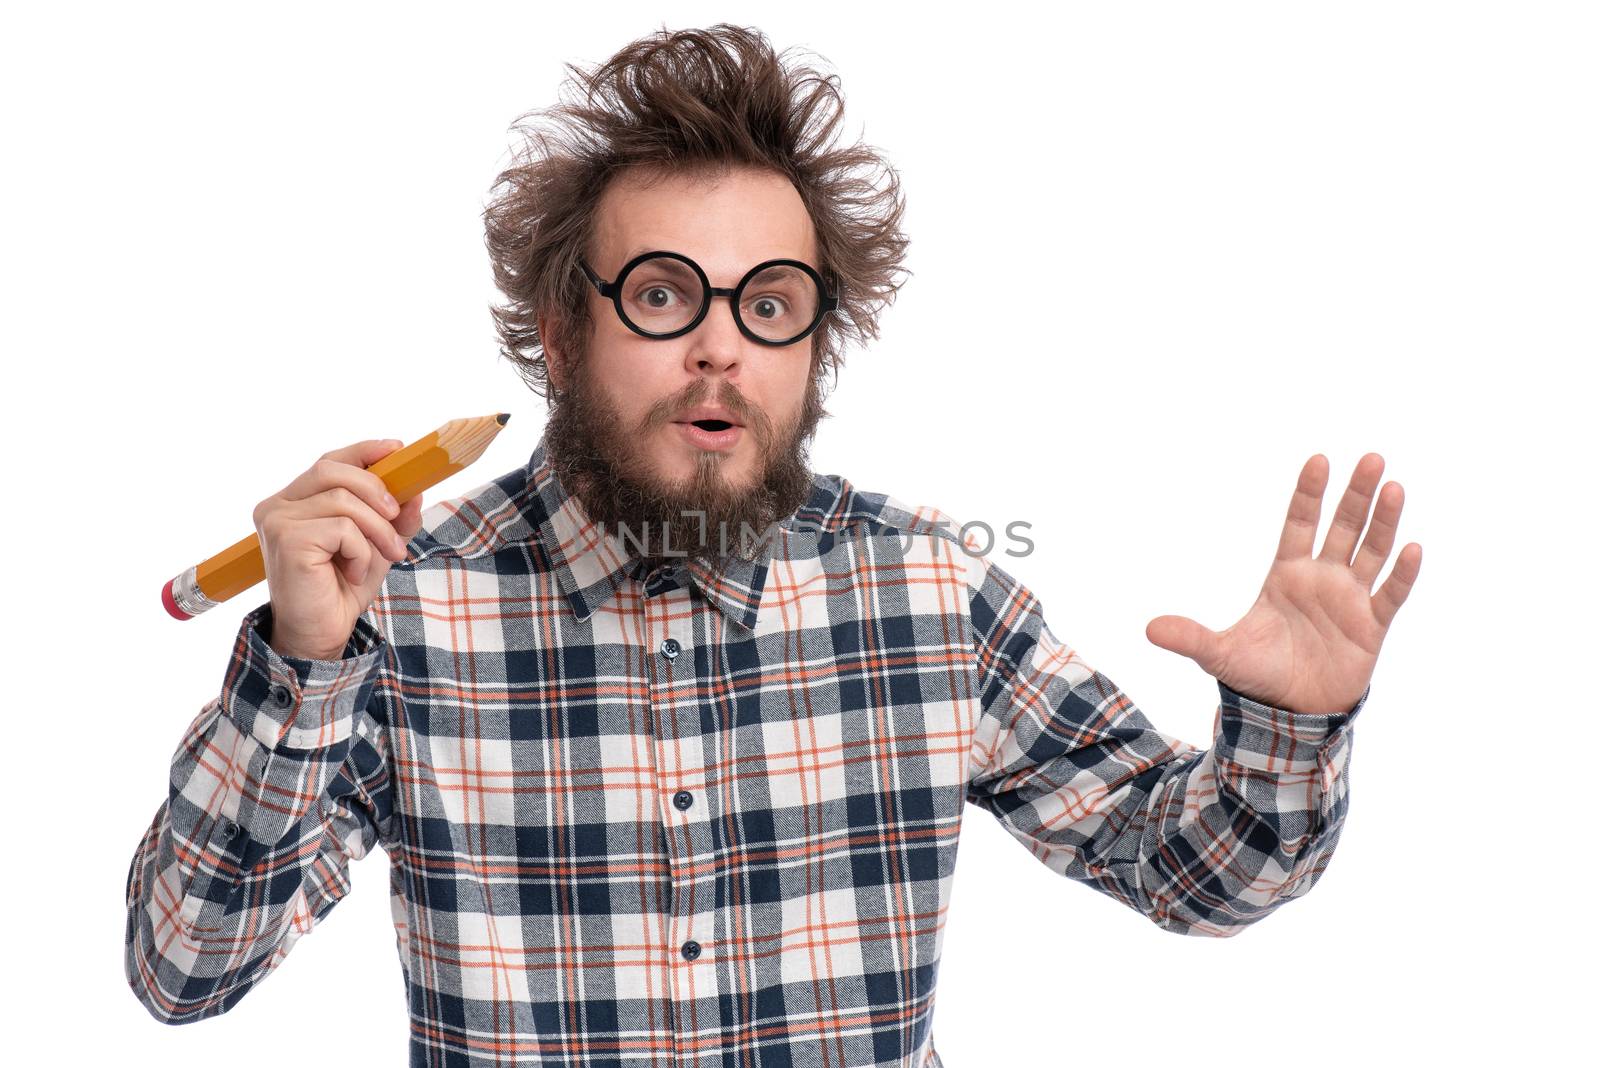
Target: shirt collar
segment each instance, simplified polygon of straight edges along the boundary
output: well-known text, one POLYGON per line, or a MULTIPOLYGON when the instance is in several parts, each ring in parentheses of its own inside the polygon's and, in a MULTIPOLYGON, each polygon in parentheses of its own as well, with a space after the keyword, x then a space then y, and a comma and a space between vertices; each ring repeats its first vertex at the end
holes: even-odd
MULTIPOLYGON (((547 551, 576 619, 584 622, 630 581, 649 578, 631 540, 625 543, 614 530, 606 530, 589 518, 577 498, 568 493, 549 463, 546 442, 541 438, 525 469, 529 523, 547 551)), ((780 532, 763 541, 754 560, 729 558, 717 566, 686 559, 676 565, 689 577, 697 589, 731 621, 753 631, 776 542, 788 537, 793 516, 780 523, 780 532)), ((806 509, 817 506, 816 494, 826 489, 813 475, 814 493, 806 509)))

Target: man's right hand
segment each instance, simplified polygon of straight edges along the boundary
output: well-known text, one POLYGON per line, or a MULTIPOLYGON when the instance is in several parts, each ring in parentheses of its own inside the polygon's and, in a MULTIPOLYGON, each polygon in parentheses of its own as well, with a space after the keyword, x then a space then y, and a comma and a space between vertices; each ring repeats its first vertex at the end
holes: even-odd
POLYGON ((356 623, 374 599, 392 564, 406 557, 405 543, 421 529, 422 496, 418 495, 400 506, 393 505, 383 480, 365 468, 402 446, 398 441, 367 440, 326 454, 280 492, 260 502, 251 514, 261 544, 271 604, 272 624, 267 643, 281 656, 315 659, 339 659, 356 623))

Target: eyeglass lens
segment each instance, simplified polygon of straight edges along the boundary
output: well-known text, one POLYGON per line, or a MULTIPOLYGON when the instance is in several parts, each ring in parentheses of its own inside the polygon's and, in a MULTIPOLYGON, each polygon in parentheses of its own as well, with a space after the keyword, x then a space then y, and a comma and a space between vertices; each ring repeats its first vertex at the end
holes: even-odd
MULTIPOLYGON (((706 296, 698 275, 683 261, 667 257, 653 257, 638 263, 622 282, 621 305, 626 318, 639 330, 653 334, 668 334, 684 328, 698 316, 706 296)), ((792 266, 772 265, 754 276, 739 295, 738 315, 748 329, 767 340, 784 342, 805 332, 816 318, 821 295, 812 276, 792 266)))

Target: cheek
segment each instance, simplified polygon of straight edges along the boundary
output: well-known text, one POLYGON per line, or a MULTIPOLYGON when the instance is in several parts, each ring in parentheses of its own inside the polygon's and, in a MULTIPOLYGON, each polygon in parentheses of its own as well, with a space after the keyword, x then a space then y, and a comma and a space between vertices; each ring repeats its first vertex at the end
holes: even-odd
POLYGON ((778 381, 774 382, 774 406, 784 418, 792 418, 801 407, 810 382, 810 368, 804 358, 794 360, 793 364, 784 367, 784 373, 778 381))
POLYGON ((670 366, 660 359, 658 354, 649 350, 640 351, 637 346, 625 341, 596 352, 591 365, 591 382, 602 391, 609 404, 619 415, 627 428, 635 427, 653 404, 671 392, 667 380, 670 366))

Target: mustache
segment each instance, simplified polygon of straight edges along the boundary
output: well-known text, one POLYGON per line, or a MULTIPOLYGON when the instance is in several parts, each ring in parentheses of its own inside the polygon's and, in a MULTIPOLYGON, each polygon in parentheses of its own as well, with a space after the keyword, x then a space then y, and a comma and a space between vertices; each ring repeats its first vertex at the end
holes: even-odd
POLYGON ((671 422, 676 414, 685 408, 708 403, 714 403, 724 408, 739 419, 746 428, 755 434, 758 442, 764 449, 770 446, 773 434, 773 423, 764 411, 747 401, 732 383, 724 379, 713 401, 710 395, 712 390, 707 380, 702 378, 695 381, 677 394, 659 401, 652 405, 641 421, 641 431, 654 430, 671 422))

